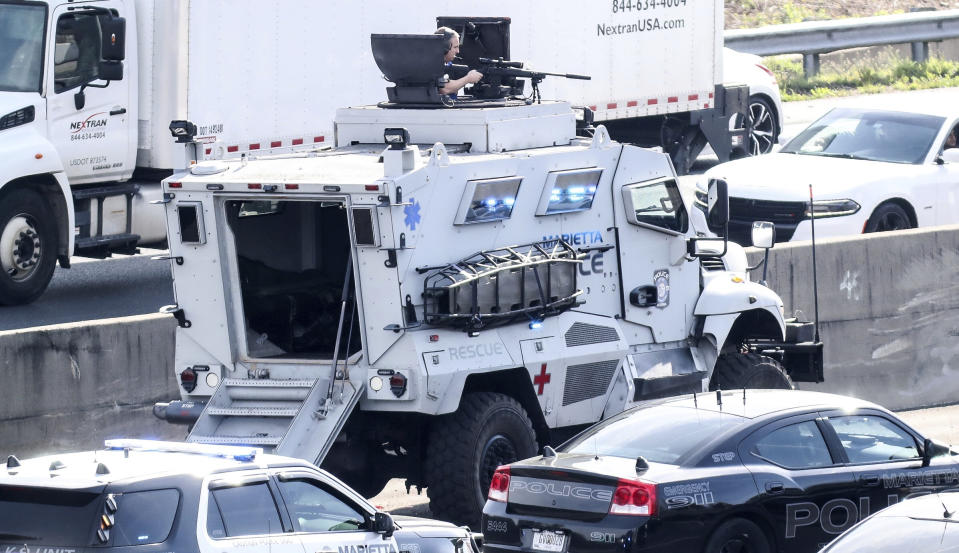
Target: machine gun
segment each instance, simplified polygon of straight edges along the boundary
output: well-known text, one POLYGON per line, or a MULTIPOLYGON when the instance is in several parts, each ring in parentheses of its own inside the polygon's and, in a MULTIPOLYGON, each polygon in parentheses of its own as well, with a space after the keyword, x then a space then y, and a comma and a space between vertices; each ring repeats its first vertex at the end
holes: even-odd
MULTIPOLYGON (((524 62, 485 58, 481 57, 477 59, 479 66, 474 68, 484 75, 483 79, 471 87, 468 93, 475 98, 486 99, 498 99, 510 97, 523 97, 524 82, 516 79, 529 79, 532 87, 532 95, 526 99, 527 103, 536 103, 540 102, 539 84, 548 76, 553 76, 581 80, 590 80, 591 76, 534 71, 523 69, 524 62)), ((457 77, 464 75, 472 68, 464 65, 453 65, 452 70, 457 77)))

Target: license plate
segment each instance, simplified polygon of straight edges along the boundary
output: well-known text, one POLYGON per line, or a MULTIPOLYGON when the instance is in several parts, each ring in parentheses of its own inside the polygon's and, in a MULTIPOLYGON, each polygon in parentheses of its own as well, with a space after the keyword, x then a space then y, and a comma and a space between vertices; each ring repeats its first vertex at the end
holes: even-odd
POLYGON ((562 533, 550 531, 539 531, 533 533, 531 548, 535 550, 551 552, 562 552, 565 546, 566 536, 562 533))

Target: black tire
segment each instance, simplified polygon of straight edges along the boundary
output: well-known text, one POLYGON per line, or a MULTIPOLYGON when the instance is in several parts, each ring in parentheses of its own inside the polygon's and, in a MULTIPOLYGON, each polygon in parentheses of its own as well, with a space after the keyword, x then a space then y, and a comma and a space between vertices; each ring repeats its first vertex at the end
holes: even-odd
POLYGON ((767 356, 753 353, 732 353, 720 355, 717 360, 710 383, 710 390, 754 389, 795 389, 794 384, 779 362, 767 356))
POLYGON ((905 209, 899 205, 894 203, 884 203, 877 207, 868 220, 866 224, 864 232, 868 233, 900 230, 914 228, 911 220, 905 209))
POLYGON ((0 196, 0 305, 14 305, 30 303, 40 296, 47 287, 54 273, 58 247, 55 221, 51 210, 44 198, 36 191, 20 189, 8 192, 0 196))
POLYGON ((352 477, 347 477, 343 479, 345 483, 362 496, 368 499, 378 495, 386 486, 389 482, 391 478, 387 476, 378 475, 375 471, 371 471, 362 478, 352 477))
POLYGON ((722 523, 710 536, 703 553, 771 553, 772 548, 766 535, 759 526, 748 520, 740 518, 735 518, 722 523))
POLYGON ((749 104, 748 111, 752 124, 752 129, 749 136, 749 155, 753 156, 770 153, 777 142, 780 131, 775 111, 769 101, 759 96, 752 96, 748 99, 749 104))
MULTIPOLYGON (((752 123, 750 132, 746 138, 746 143, 740 148, 733 152, 733 158, 761 155, 772 152, 781 131, 776 113, 769 100, 761 96, 755 95, 748 98, 747 115, 752 123)), ((736 115, 730 120, 730 129, 735 130, 745 128, 742 116, 736 115)))
POLYGON ((436 421, 429 432, 425 468, 430 507, 433 515, 460 524, 478 526, 492 476, 496 467, 535 455, 538 450, 536 436, 530 419, 523 407, 515 399, 499 393, 480 392, 465 394, 457 411, 436 421))

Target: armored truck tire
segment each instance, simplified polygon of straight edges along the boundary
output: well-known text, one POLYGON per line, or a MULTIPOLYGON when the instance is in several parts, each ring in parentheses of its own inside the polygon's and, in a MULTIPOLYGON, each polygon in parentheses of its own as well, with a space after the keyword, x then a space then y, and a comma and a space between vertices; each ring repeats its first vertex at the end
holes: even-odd
POLYGON ((475 525, 479 523, 493 473, 498 466, 536 455, 538 446, 531 420, 519 402, 504 394, 489 392, 478 392, 464 395, 457 411, 436 421, 429 432, 425 469, 431 511, 435 516, 463 524, 475 525))
POLYGON ((0 305, 26 304, 38 298, 47 287, 54 273, 57 254, 56 231, 55 220, 50 208, 42 196, 33 190, 17 189, 3 192, 0 196, 0 265, 2 269, 0 276, 0 305))
POLYGON ((753 389, 795 389, 794 384, 778 361, 770 357, 754 353, 737 353, 721 354, 716 363, 710 385, 711 390, 724 390, 748 388, 753 389))
POLYGON ((728 553, 732 552, 745 553, 771 553, 771 548, 767 536, 758 525, 744 518, 733 518, 721 524, 711 535, 704 549, 704 553, 728 553))

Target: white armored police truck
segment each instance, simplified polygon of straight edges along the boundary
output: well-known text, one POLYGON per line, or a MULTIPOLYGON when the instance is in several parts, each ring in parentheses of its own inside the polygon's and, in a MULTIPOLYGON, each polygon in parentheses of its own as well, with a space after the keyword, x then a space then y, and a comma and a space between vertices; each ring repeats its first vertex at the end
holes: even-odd
POLYGON ((176 303, 167 310, 177 317, 175 368, 182 399, 156 405, 154 412, 161 419, 192 424, 188 441, 217 444, 250 444, 322 464, 370 497, 392 477, 406 477, 408 485, 427 486, 434 514, 461 521, 477 522, 495 467, 525 457, 641 400, 717 388, 778 387, 821 379, 821 344, 809 341, 810 324, 784 320, 782 300, 770 289, 748 280, 745 252, 733 243, 702 237, 690 224, 690 210, 702 210, 720 233, 729 214, 724 182, 715 181, 701 204, 685 205, 668 155, 612 141, 604 127, 577 129, 576 115, 567 102, 515 100, 527 77, 534 85, 543 75, 506 70, 498 99, 489 89, 480 97, 439 95, 446 41, 441 35, 373 35, 373 55, 389 81, 389 102, 337 111, 334 149, 229 161, 204 161, 163 181, 176 303))
MULTIPOLYGON (((160 198, 160 181, 195 158, 220 159, 293 151, 331 143, 334 111, 341 106, 374 103, 381 98, 382 78, 368 62, 368 36, 374 32, 429 32, 434 16, 450 8, 448 1, 429 0, 403 4, 385 0, 291 0, 281 3, 246 0, 0 0, 0 217, 0 304, 26 303, 41 296, 57 265, 69 267, 71 255, 102 257, 166 240, 162 209, 150 203, 160 198), (172 120, 190 120, 197 128, 169 127, 172 120), (198 144, 170 140, 171 134, 194 137, 198 144)), ((592 67, 595 79, 587 83, 544 83, 544 92, 588 107, 617 140, 665 147, 682 171, 708 141, 723 160, 731 153, 733 136, 743 145, 743 129, 731 129, 722 116, 745 109, 745 87, 722 87, 722 1, 664 0, 644 4, 618 1, 584 5, 576 0, 555 0, 548 5, 510 0, 469 0, 455 5, 460 13, 480 12, 511 16, 517 54, 545 65, 592 67)), ((465 48, 482 45, 494 28, 447 21, 461 32, 465 48)))

